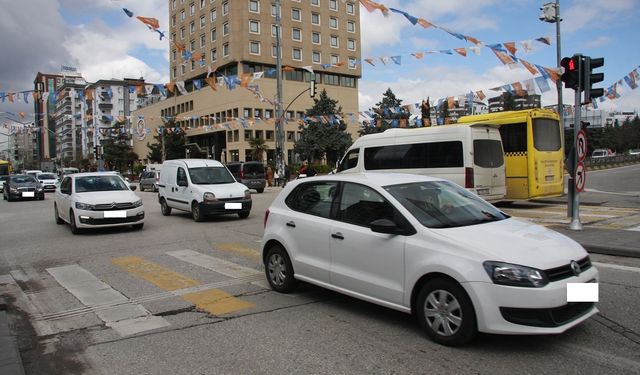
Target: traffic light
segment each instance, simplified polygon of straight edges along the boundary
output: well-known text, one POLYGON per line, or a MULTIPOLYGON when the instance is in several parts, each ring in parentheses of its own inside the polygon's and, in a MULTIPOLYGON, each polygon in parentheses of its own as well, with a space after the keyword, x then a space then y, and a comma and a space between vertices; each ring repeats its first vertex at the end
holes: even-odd
POLYGON ((590 103, 592 98, 596 98, 600 97, 604 95, 604 88, 593 88, 592 84, 600 82, 604 80, 604 73, 592 73, 593 69, 601 67, 604 65, 604 58, 592 58, 588 56, 585 56, 583 62, 583 69, 584 73, 583 77, 584 101, 586 103, 590 103))
POLYGON ((311 98, 315 97, 316 93, 316 83, 315 79, 311 79, 313 80, 310 80, 310 96, 311 98))
POLYGON ((575 55, 572 57, 566 57, 561 60, 561 65, 564 69, 564 72, 561 77, 561 81, 565 83, 565 87, 575 90, 579 90, 579 83, 581 63, 581 55, 575 55))

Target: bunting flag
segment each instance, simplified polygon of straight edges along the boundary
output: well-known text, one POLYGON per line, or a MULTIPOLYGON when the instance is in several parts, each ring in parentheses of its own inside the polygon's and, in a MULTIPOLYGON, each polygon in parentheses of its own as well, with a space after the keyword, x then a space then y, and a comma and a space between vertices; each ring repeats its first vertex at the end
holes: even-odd
POLYGON ((504 47, 508 50, 511 55, 516 55, 517 49, 515 45, 515 42, 506 42, 502 44, 504 45, 504 47))
POLYGON ((286 65, 282 67, 282 71, 286 72, 295 71, 295 68, 294 68, 290 66, 286 65))
POLYGON ((475 92, 476 95, 481 101, 485 99, 486 97, 486 96, 482 90, 480 90, 475 92))
POLYGON ((387 7, 383 5, 370 0, 360 0, 360 2, 370 13, 375 11, 376 10, 380 10, 385 17, 389 14, 389 10, 387 7))
POLYGON ((376 65, 373 63, 373 59, 369 58, 367 58, 363 60, 365 61, 371 65, 374 66, 376 65))
POLYGON ((196 90, 200 90, 202 86, 202 81, 199 79, 195 79, 197 80, 193 80, 193 83, 196 90))
POLYGON ((546 92, 550 90, 550 87, 547 80, 544 76, 539 76, 541 77, 536 77, 534 78, 535 82, 542 93, 546 92))
POLYGON ((249 82, 252 76, 252 74, 250 73, 243 73, 241 77, 240 86, 245 88, 248 87, 249 82))
POLYGON ((146 25, 151 29, 159 29, 160 25, 158 19, 150 17, 146 17, 138 16, 136 18, 146 25))
POLYGON ((301 68, 311 73, 312 74, 314 74, 314 70, 313 70, 312 66, 305 66, 301 67, 301 68))
POLYGON ((547 45, 551 45, 551 38, 549 37, 539 37, 541 38, 537 38, 536 40, 547 45))
POLYGON ((424 53, 420 52, 416 52, 418 53, 414 53, 410 54, 413 56, 417 59, 422 59, 424 57, 424 53))
POLYGON ((127 16, 131 18, 134 15, 133 12, 132 12, 125 8, 123 8, 124 13, 125 12, 127 16))
POLYGON ((519 59, 519 61, 532 75, 536 75, 539 74, 539 71, 530 63, 522 59, 519 59))
POLYGON ((165 86, 170 93, 175 94, 174 89, 175 91, 175 83, 171 82, 170 82, 165 85, 165 86))
POLYGON ((466 57, 467 55, 467 53, 466 48, 457 48, 453 50, 462 56, 466 57))
POLYGON ((179 91, 181 95, 187 95, 188 93, 185 87, 185 82, 183 81, 176 81, 175 84, 179 91))
MULTIPOLYGON (((252 76, 252 80, 254 80, 263 78, 264 74, 264 72, 262 71, 258 72, 254 72, 252 76)), ((312 72, 313 74, 313 71, 312 72)))
POLYGON ((419 20, 415 17, 411 15, 406 12, 396 9, 392 8, 388 8, 393 12, 399 13, 403 15, 414 25, 416 25, 418 21, 419 20))
POLYGON ((401 65, 401 56, 390 56, 390 58, 395 64, 400 65, 401 65))

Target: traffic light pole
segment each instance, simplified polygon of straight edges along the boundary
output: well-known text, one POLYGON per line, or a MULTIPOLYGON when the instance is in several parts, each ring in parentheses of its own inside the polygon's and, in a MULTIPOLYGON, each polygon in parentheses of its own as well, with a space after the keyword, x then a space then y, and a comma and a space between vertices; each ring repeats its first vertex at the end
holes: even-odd
MULTIPOLYGON (((571 203, 571 221, 569 229, 574 230, 582 230, 583 227, 580 221, 579 212, 579 192, 575 186, 577 166, 579 162, 578 153, 577 140, 581 125, 581 90, 579 89, 575 91, 573 136, 573 158, 574 162, 572 167, 571 176, 572 176, 569 180, 569 190, 573 192, 572 196, 567 197, 572 199, 567 201, 571 203)), ((580 61, 578 71, 581 73, 578 76, 578 88, 582 87, 582 83, 583 79, 582 75, 581 62, 580 61)), ((576 60, 581 61, 581 55, 576 55, 580 57, 576 60)))

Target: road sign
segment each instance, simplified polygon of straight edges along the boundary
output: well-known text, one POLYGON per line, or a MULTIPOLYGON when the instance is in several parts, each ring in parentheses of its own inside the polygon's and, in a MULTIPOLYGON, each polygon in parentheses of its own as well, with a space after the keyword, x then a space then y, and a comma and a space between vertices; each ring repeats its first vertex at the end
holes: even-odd
POLYGON ((586 171, 583 163, 579 162, 577 165, 574 178, 576 191, 581 193, 584 189, 586 181, 586 171))
POLYGON ((587 139, 585 131, 581 129, 578 133, 577 136, 576 143, 576 147, 578 159, 581 163, 585 159, 587 151, 587 139))

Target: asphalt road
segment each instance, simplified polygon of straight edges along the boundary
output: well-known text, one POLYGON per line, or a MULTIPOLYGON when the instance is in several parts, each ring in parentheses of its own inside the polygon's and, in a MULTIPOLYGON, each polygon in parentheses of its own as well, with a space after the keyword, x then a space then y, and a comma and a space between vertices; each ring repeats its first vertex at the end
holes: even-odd
POLYGON ((482 335, 466 348, 448 348, 430 342, 408 315, 306 285, 292 295, 283 295, 265 289, 258 249, 265 209, 280 189, 272 188, 254 196, 254 208, 248 220, 233 216, 216 218, 196 224, 187 213, 162 217, 155 193, 141 192, 148 218, 142 232, 125 229, 92 231, 73 237, 67 226, 53 223, 53 199, 50 193, 45 201, 0 202, 0 291, 11 304, 26 374, 271 374, 294 373, 351 374, 467 374, 556 373, 579 374, 640 374, 640 259, 592 256, 601 272, 599 315, 570 331, 558 336, 506 336, 482 335), (88 302, 88 297, 61 282, 60 271, 70 268, 83 271, 126 300, 88 302), (218 316, 194 305, 195 296, 210 289, 221 290, 243 305, 229 313, 218 316), (136 307, 148 312, 150 326, 118 326, 107 322, 109 313, 120 307, 136 307), (227 267, 218 273, 206 268, 206 260, 213 259, 227 267), (183 277, 188 288, 170 290, 170 283, 183 277), (184 254, 200 254, 197 262, 187 262, 184 254), (230 277, 222 273, 245 272, 244 276, 230 277))

